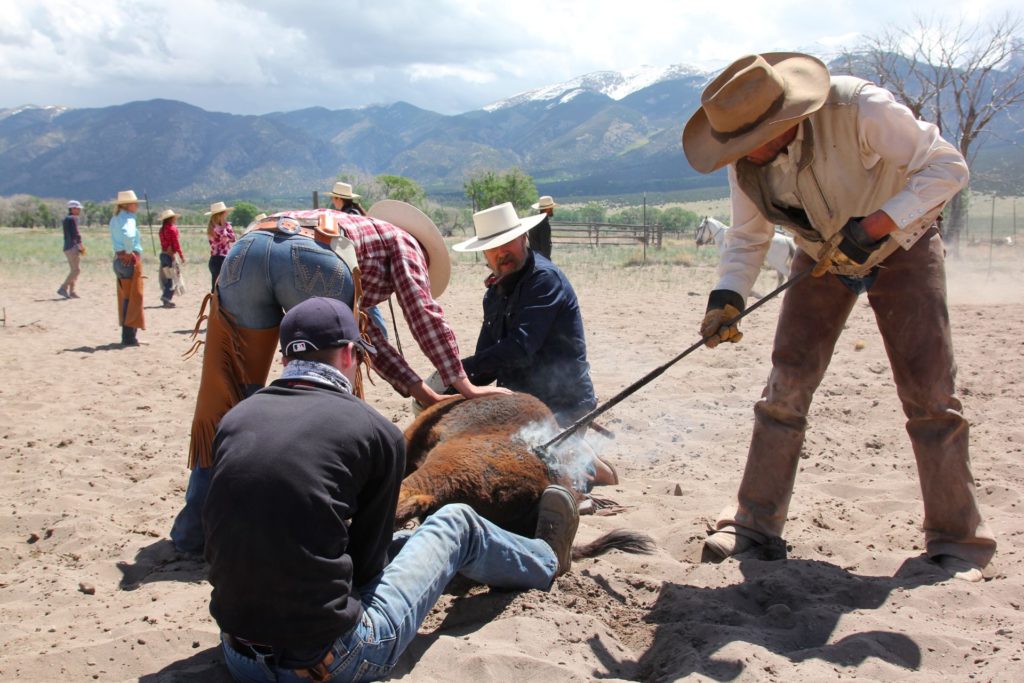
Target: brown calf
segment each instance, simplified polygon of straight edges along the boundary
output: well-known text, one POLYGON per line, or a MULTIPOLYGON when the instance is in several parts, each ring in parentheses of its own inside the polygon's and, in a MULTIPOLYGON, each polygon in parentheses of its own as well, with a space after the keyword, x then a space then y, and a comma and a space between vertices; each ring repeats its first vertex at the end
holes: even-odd
MULTIPOLYGON (((535 397, 520 393, 494 395, 472 400, 457 398, 437 404, 423 411, 405 431, 407 450, 406 476, 401 487, 396 517, 397 528, 416 518, 422 519, 447 503, 465 503, 492 522, 510 531, 532 537, 536 526, 538 500, 548 484, 557 483, 572 489, 563 462, 544 463, 530 448, 557 434, 558 427, 549 409, 535 397)), ((574 552, 575 557, 591 557, 614 548, 630 552, 650 552, 653 546, 648 536, 619 529, 574 552)), ((569 448, 557 453, 563 461, 573 459, 575 455, 569 448)))

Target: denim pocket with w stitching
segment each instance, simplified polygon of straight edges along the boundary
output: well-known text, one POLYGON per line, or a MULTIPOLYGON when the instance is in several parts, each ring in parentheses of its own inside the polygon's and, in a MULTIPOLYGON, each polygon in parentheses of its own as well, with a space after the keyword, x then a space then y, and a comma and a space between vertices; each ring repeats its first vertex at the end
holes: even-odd
POLYGON ((331 251, 319 248, 314 243, 295 240, 291 246, 291 256, 294 288, 306 297, 321 296, 342 299, 347 285, 351 280, 351 275, 339 257, 331 251))
POLYGON ((218 280, 218 286, 223 287, 232 285, 240 280, 247 253, 251 247, 256 237, 255 236, 245 236, 235 243, 225 259, 220 272, 218 280))

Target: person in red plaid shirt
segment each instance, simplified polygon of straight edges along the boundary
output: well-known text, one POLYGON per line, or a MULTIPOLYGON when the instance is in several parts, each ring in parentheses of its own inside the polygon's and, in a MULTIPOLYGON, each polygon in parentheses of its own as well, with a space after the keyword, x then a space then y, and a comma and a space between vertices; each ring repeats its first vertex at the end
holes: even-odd
MULTIPOLYGON (((456 338, 437 300, 450 279, 450 256, 438 229, 424 213, 404 202, 384 200, 371 207, 367 217, 327 209, 279 212, 256 224, 229 250, 211 298, 201 383, 192 428, 188 463, 191 470, 184 509, 179 513, 170 534, 176 548, 183 553, 201 553, 204 546, 201 512, 211 474, 213 437, 220 419, 233 406, 265 385, 277 341, 278 327, 285 312, 301 301, 319 295, 353 304, 357 293, 351 270, 324 234, 302 226, 328 224, 353 243, 362 295, 356 307, 363 309, 387 300, 394 292, 415 340, 444 382, 469 399, 495 393, 509 393, 508 389, 473 385, 463 368, 456 338)), ((379 326, 366 324, 364 333, 377 350, 373 368, 400 394, 427 406, 445 398, 430 387, 389 342, 379 326)))

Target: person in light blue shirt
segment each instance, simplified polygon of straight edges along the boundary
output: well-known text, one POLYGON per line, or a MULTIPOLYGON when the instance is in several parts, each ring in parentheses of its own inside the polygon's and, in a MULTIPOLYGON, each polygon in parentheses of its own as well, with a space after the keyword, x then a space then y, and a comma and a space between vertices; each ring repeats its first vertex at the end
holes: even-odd
POLYGON ((113 268, 117 278, 117 289, 119 320, 122 330, 121 344, 125 347, 138 346, 137 329, 145 329, 143 309, 143 287, 141 267, 141 257, 143 250, 136 220, 136 213, 138 209, 138 200, 133 190, 120 191, 115 201, 116 211, 109 224, 114 253, 113 268))

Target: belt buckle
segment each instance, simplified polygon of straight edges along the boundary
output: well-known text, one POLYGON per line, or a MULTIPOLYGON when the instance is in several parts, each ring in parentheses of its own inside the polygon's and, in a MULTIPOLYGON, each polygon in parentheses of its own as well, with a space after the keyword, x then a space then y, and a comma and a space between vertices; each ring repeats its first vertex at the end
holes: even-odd
POLYGON ((291 217, 283 216, 278 219, 277 226, 277 230, 288 235, 297 235, 300 231, 300 222, 296 219, 291 217))

